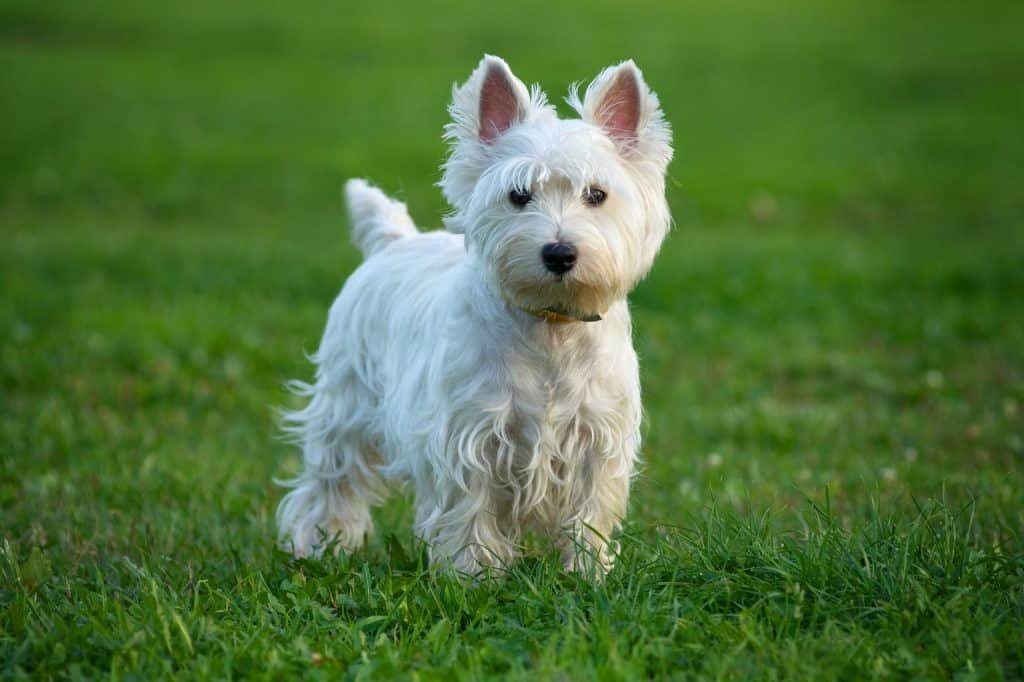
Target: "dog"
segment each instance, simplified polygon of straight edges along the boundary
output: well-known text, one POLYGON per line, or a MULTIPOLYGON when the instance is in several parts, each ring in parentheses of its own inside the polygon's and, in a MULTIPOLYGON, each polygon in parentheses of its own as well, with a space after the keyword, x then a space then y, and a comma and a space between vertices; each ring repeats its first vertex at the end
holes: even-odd
POLYGON ((486 55, 464 85, 455 86, 444 137, 451 146, 439 184, 452 209, 443 231, 419 232, 402 204, 360 179, 347 181, 344 191, 355 243, 365 257, 332 304, 321 344, 314 355, 315 382, 292 382, 306 406, 284 414, 286 430, 302 445, 304 466, 276 511, 282 547, 298 556, 317 556, 328 546, 347 551, 358 549, 372 529, 371 508, 382 503, 392 482, 409 482, 414 494, 414 532, 428 544, 430 563, 473 575, 503 567, 520 555, 525 532, 551 537, 567 569, 602 577, 612 566, 618 549, 614 536, 623 519, 638 460, 642 411, 637 357, 632 345, 627 295, 648 272, 672 221, 665 195, 665 173, 672 156, 671 131, 655 95, 632 60, 604 69, 580 97, 574 84, 567 99, 580 118, 560 119, 537 85, 528 90, 501 58, 486 55))

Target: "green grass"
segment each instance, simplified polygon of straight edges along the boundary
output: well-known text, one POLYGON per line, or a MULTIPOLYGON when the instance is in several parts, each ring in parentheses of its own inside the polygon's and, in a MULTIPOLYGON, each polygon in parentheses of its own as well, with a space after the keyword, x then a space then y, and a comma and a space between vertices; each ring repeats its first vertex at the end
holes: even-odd
POLYGON ((0 2, 0 675, 6 678, 315 677, 601 677, 1014 679, 1024 676, 1024 121, 1024 7, 1019 3, 707 3, 704 8, 653 2, 466 6, 249 2, 0 2), (539 81, 557 101, 569 83, 632 55, 661 97, 677 138, 669 192, 677 224, 651 276, 632 297, 648 415, 643 459, 618 566, 599 587, 562 573, 543 552, 521 561, 502 579, 469 585, 429 572, 410 532, 409 500, 401 494, 377 513, 378 534, 361 554, 322 562, 295 561, 273 549, 273 511, 281 493, 270 480, 297 471, 298 455, 278 438, 273 407, 291 402, 282 383, 311 375, 302 353, 315 348, 331 298, 357 262, 340 215, 338 187, 346 176, 367 176, 407 200, 417 221, 436 226, 444 207, 436 187, 449 84, 464 78, 485 50, 505 57, 526 82, 539 81))

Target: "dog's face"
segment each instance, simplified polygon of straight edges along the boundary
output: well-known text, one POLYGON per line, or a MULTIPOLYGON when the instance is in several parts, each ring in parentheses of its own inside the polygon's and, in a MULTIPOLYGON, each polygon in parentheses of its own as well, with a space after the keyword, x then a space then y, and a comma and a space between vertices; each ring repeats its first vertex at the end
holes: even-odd
POLYGON ((453 146, 440 184, 454 211, 447 221, 449 231, 464 232, 469 258, 485 272, 493 289, 512 304, 531 311, 549 310, 580 318, 603 314, 612 302, 625 296, 648 271, 669 226, 669 213, 664 194, 664 174, 672 153, 669 130, 656 99, 631 61, 606 69, 590 84, 581 102, 573 88, 568 99, 581 118, 561 121, 538 88, 529 93, 501 59, 486 56, 466 84, 454 90, 446 136, 453 146))

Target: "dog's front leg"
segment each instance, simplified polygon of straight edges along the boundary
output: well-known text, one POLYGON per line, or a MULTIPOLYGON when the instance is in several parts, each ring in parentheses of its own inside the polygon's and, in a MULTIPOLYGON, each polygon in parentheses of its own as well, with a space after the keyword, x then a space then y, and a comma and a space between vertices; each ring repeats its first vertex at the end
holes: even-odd
POLYGON ((612 537, 620 526, 627 509, 630 480, 630 473, 614 462, 604 461, 595 467, 594 475, 587 484, 582 483, 577 498, 579 506, 568 515, 561 543, 563 563, 567 570, 575 571, 599 580, 613 567, 619 544, 612 537))
POLYGON ((477 473, 466 488, 452 484, 440 495, 418 500, 417 519, 418 532, 430 546, 431 564, 438 566, 448 566, 463 574, 476 575, 487 569, 501 569, 517 556, 518 550, 507 528, 494 490, 482 480, 484 476, 477 473))

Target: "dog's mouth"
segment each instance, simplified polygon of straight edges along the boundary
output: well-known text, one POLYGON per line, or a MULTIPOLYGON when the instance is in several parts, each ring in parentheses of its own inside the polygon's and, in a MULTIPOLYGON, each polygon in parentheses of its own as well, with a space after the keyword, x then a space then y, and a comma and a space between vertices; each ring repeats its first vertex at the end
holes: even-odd
POLYGON ((621 294, 610 282, 601 280, 598 272, 592 272, 579 264, 568 271, 559 273, 541 270, 535 267, 522 267, 523 261, 511 258, 502 261, 496 274, 496 288, 509 304, 534 317, 551 322, 595 322, 601 320, 610 306, 621 294))

